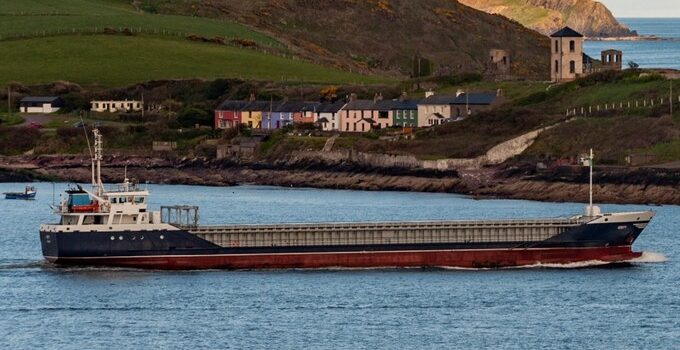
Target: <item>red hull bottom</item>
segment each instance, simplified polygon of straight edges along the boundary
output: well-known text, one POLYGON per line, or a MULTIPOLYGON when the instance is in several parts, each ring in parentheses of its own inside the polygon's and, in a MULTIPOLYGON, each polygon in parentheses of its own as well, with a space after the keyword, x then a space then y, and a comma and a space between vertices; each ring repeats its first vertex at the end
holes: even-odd
POLYGON ((88 265, 177 270, 198 269, 276 269, 299 268, 328 268, 335 267, 358 268, 397 267, 441 267, 486 268, 515 267, 540 264, 565 264, 590 261, 599 261, 609 263, 624 262, 641 256, 641 253, 632 252, 630 246, 597 248, 562 248, 471 250, 427 251, 369 252, 255 254, 251 255, 222 254, 210 255, 176 255, 154 256, 62 258, 47 257, 48 261, 58 264, 69 265, 88 265))

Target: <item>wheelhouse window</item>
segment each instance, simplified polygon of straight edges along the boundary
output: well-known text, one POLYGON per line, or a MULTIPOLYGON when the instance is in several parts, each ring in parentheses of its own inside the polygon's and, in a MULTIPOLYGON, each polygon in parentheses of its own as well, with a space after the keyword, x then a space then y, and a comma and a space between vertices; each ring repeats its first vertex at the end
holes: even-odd
POLYGON ((143 204, 145 201, 145 197, 135 197, 134 199, 134 203, 137 204, 143 204))

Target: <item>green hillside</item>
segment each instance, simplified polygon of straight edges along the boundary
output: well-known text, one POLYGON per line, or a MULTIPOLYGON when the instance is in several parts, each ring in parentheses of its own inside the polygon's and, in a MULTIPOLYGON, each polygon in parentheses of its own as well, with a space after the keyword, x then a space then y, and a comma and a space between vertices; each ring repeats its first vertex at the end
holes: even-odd
POLYGON ((103 0, 62 0, 58 1, 40 0, 3 0, 0 4, 0 15, 2 19, 0 23, 0 38, 33 37, 48 35, 82 33, 100 32, 106 27, 117 29, 124 28, 154 32, 167 35, 184 36, 191 33, 208 37, 219 36, 229 38, 238 38, 252 40, 263 46, 281 46, 277 41, 265 35, 255 31, 235 22, 221 21, 197 17, 145 14, 137 11, 123 1, 103 0))
POLYGON ((0 62, 0 84, 10 81, 17 81, 28 84, 65 80, 83 84, 96 84, 104 86, 117 86, 152 79, 233 77, 238 78, 280 81, 335 83, 370 83, 387 80, 379 77, 368 77, 294 59, 283 45, 274 39, 235 22, 196 17, 148 14, 136 11, 126 0, 3 0, 0 4, 0 62), (207 38, 222 37, 227 45, 191 42, 185 38, 191 34, 207 38), (254 42, 256 46, 248 49, 230 45, 230 40, 243 40, 254 42), (128 32, 129 36, 102 34, 110 31, 128 32))
POLYGON ((385 80, 380 78, 363 76, 300 61, 262 54, 256 51, 176 39, 153 37, 138 37, 87 35, 88 36, 53 37, 1 42, 0 49, 6 54, 0 55, 0 85, 12 81, 20 81, 26 84, 44 83, 59 80, 64 80, 107 87, 120 86, 136 82, 158 79, 204 78, 231 77, 261 80, 330 83, 373 83, 385 80))

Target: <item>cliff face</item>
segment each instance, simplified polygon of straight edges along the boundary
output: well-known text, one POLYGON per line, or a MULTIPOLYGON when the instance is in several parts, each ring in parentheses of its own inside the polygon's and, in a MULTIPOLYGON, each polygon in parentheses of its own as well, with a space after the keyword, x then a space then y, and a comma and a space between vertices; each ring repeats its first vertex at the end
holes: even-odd
POLYGON ((526 78, 545 79, 549 71, 547 53, 549 49, 549 40, 539 34, 501 16, 491 15, 449 0, 251 0, 246 2, 239 0, 166 0, 153 2, 155 12, 220 18, 241 22, 260 30, 276 38, 300 55, 312 60, 348 69, 383 71, 406 76, 410 73, 415 55, 431 61, 434 73, 451 74, 483 71, 488 63, 489 50, 493 48, 504 49, 510 52, 514 64, 511 74, 526 78))
POLYGON ((528 27, 538 31, 546 36, 565 26, 569 26, 587 36, 594 37, 637 36, 636 32, 632 31, 617 21, 609 10, 602 3, 592 0, 459 0, 459 2, 471 7, 490 13, 499 14, 515 20, 528 27))

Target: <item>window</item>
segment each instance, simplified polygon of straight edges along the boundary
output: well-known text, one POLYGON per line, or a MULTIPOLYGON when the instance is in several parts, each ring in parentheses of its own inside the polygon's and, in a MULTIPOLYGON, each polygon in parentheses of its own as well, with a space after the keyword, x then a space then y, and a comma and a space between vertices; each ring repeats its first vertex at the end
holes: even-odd
POLYGON ((570 50, 570 52, 575 52, 575 41, 573 40, 571 40, 569 44, 570 50))
POLYGON ((559 61, 557 60, 555 60, 555 73, 559 73, 559 61))
POLYGON ((379 111, 378 116, 379 118, 384 119, 388 118, 388 112, 386 111, 379 111))
POLYGON ((144 203, 145 199, 144 197, 135 197, 134 199, 134 203, 136 204, 140 204, 144 203))
POLYGON ((559 51, 559 40, 555 40, 555 53, 558 53, 559 51))
POLYGON ((575 74, 576 72, 576 66, 575 64, 576 62, 572 60, 571 62, 570 60, 570 72, 571 74, 575 74))

